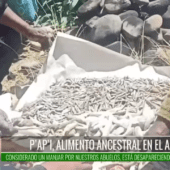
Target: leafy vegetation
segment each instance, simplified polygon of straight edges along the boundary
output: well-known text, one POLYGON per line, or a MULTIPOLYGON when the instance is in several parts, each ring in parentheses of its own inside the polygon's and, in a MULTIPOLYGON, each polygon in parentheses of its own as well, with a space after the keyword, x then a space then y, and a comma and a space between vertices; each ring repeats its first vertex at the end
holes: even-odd
POLYGON ((37 15, 37 19, 35 23, 37 25, 44 25, 42 26, 52 25, 56 28, 62 28, 75 26, 77 23, 77 12, 78 8, 87 0, 37 0, 39 8, 37 15))

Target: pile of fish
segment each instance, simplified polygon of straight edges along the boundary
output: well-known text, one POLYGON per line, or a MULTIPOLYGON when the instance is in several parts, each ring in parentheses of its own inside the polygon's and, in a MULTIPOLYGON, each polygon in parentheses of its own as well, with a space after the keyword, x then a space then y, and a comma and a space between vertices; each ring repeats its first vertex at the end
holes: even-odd
MULTIPOLYGON (((98 78, 68 79, 63 82, 58 82, 54 84, 35 101, 24 106, 23 111, 22 120, 31 120, 37 129, 41 131, 44 136, 91 136, 112 137, 137 136, 141 137, 144 136, 154 122, 156 118, 162 102, 163 102, 170 88, 170 81, 160 80, 156 81, 149 79, 132 79, 128 77, 121 78, 113 77, 107 77, 109 78, 97 79, 98 78)), ((116 162, 94 162, 93 166, 93 170, 105 170, 108 165, 116 165, 116 162)), ((136 163, 130 162, 131 169, 141 169, 142 164, 137 166, 136 163)))
POLYGON ((92 79, 88 78, 78 79, 67 79, 66 81, 53 84, 48 91, 41 95, 37 101, 26 105, 22 110, 23 114, 22 119, 31 119, 35 126, 39 126, 42 130, 45 136, 143 136, 152 124, 156 118, 161 105, 167 94, 170 88, 170 82, 161 80, 156 81, 148 79, 132 79, 128 77, 120 78, 115 77, 111 78, 98 79, 96 78, 92 79))

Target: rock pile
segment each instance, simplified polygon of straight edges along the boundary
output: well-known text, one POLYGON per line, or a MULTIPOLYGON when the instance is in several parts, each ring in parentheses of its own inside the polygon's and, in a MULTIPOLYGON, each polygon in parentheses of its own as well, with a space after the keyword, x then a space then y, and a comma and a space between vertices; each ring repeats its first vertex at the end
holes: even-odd
MULTIPOLYGON (((135 50, 135 54, 139 55, 143 54, 145 59, 147 56, 144 56, 151 53, 147 50, 153 50, 156 46, 167 45, 170 40, 170 35, 169 37, 170 29, 170 0, 87 0, 78 10, 79 26, 79 30, 77 36, 106 47, 113 50, 130 56, 135 50)), ((147 58, 147 62, 152 60, 154 58, 149 56, 149 61, 147 58)), ((145 60, 142 62, 146 63, 145 60)))

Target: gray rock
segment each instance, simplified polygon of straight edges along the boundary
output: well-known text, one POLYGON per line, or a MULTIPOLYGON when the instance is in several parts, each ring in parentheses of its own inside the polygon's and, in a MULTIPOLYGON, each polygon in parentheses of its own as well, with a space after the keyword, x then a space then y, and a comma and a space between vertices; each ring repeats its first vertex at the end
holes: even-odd
POLYGON ((133 3, 140 5, 148 5, 149 4, 149 0, 132 0, 133 3))
POLYGON ((128 17, 128 18, 124 20, 122 30, 123 35, 127 38, 132 40, 137 38, 141 36, 143 29, 143 20, 142 20, 139 18, 132 16, 133 17, 128 17))
POLYGON ((100 4, 101 0, 89 0, 86 2, 81 6, 80 7, 78 10, 78 14, 77 14, 80 20, 86 21, 87 20, 96 15, 97 15, 97 14, 101 9, 100 4))
POLYGON ((123 20, 131 16, 133 16, 138 17, 138 13, 134 10, 130 10, 126 11, 120 14, 119 15, 121 19, 122 20, 123 20))
POLYGON ((132 2, 134 1, 131 0, 131 6, 127 9, 130 10, 134 10, 139 13, 140 11, 141 13, 140 6, 137 4, 132 2))
POLYGON ((91 28, 93 28, 94 27, 96 22, 99 18, 100 17, 95 16, 94 17, 87 21, 86 20, 86 25, 90 27, 91 28))
POLYGON ((144 31, 145 35, 149 35, 151 33, 157 31, 160 27, 161 29, 162 23, 163 25, 163 20, 161 16, 159 15, 154 15, 150 17, 145 21, 144 31))
POLYGON ((120 34, 122 23, 122 22, 119 16, 115 15, 113 15, 109 14, 97 19, 96 17, 94 18, 93 18, 87 22, 86 21, 87 27, 84 34, 85 34, 84 38, 95 43, 105 46, 111 43, 116 41, 120 34))
POLYGON ((148 5, 143 6, 141 9, 141 11, 146 12, 150 15, 158 14, 163 15, 167 10, 168 4, 169 6, 169 1, 167 0, 153 0, 155 1, 151 1, 148 5))
POLYGON ((113 43, 108 45, 108 46, 105 47, 107 48, 114 51, 125 55, 130 56, 131 52, 130 48, 125 44, 123 42, 117 41, 113 43))
POLYGON ((166 13, 165 13, 162 15, 163 19, 163 26, 161 27, 165 28, 169 28, 170 30, 170 5, 169 5, 167 10, 166 13))
POLYGON ((124 10, 131 6, 131 4, 130 0, 106 0, 105 3, 104 7, 104 11, 105 11, 110 14, 118 14, 122 12, 124 10))

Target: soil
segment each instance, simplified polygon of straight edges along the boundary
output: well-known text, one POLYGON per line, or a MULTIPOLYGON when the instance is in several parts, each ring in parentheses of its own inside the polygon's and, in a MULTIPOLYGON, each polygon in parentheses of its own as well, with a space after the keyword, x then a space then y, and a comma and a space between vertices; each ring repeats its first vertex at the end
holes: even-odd
POLYGON ((9 92, 13 94, 15 94, 14 90, 13 89, 18 86, 20 87, 23 86, 27 86, 31 84, 36 77, 41 67, 45 61, 47 56, 47 52, 41 50, 41 45, 38 43, 32 42, 34 43, 30 42, 25 46, 26 45, 22 45, 20 49, 19 60, 11 65, 10 69, 9 70, 9 74, 5 77, 1 83, 2 83, 2 90, 5 92, 9 92))

